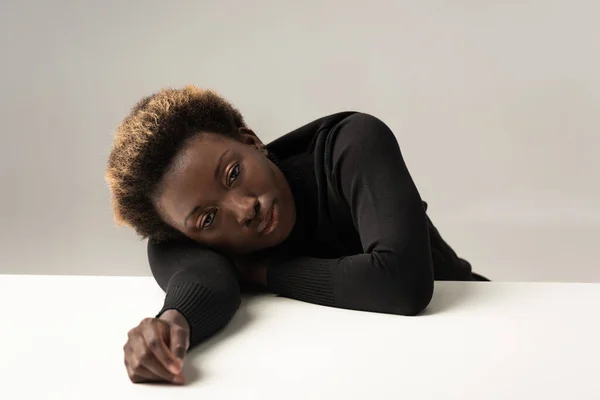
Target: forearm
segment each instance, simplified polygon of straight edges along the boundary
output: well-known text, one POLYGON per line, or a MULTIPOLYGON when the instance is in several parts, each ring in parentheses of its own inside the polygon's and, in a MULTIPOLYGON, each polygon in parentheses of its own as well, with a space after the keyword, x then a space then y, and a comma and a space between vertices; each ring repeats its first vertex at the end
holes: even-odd
POLYGON ((433 291, 433 280, 428 277, 432 261, 426 256, 427 248, 421 250, 425 256, 418 260, 402 259, 392 254, 379 253, 359 254, 338 259, 323 259, 308 257, 293 258, 279 261, 271 264, 267 271, 267 290, 288 297, 316 304, 356 310, 409 315, 416 315, 425 308, 429 302, 433 291))
POLYGON ((241 300, 239 287, 237 282, 224 282, 218 280, 219 273, 215 273, 211 276, 211 272, 204 272, 204 279, 206 283, 195 282, 196 278, 186 277, 188 270, 173 277, 167 288, 165 300, 162 310, 158 313, 160 317, 171 310, 175 310, 184 317, 190 329, 190 345, 193 346, 213 335, 228 323, 238 308, 241 300))
POLYGON ((405 164, 395 136, 383 122, 374 117, 363 114, 353 114, 342 121, 332 130, 324 151, 332 156, 325 158, 323 184, 336 189, 337 196, 330 197, 329 212, 341 218, 349 214, 359 234, 362 247, 362 253, 334 259, 299 258, 272 263, 267 272, 267 285, 270 290, 290 297, 321 304, 354 309, 411 315, 420 312, 430 301, 433 290, 433 271, 427 219, 421 198, 405 164))
POLYGON ((182 315, 190 329, 190 345, 192 346, 199 343, 215 333, 227 324, 239 306, 241 300, 240 295, 240 288, 231 263, 227 258, 211 250, 206 249, 194 243, 149 243, 148 251, 150 264, 154 275, 161 287, 165 290, 166 294, 163 307, 157 315, 162 318, 166 314, 166 318, 177 317, 171 310, 175 310, 182 315))

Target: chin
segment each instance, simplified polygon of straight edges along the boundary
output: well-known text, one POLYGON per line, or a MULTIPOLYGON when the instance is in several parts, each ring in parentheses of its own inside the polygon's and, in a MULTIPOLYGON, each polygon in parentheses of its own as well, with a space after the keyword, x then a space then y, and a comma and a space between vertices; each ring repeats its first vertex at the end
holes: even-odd
POLYGON ((274 242, 272 246, 276 246, 284 242, 290 235, 292 231, 293 225, 288 221, 282 220, 281 223, 276 232, 273 232, 273 242, 274 242))

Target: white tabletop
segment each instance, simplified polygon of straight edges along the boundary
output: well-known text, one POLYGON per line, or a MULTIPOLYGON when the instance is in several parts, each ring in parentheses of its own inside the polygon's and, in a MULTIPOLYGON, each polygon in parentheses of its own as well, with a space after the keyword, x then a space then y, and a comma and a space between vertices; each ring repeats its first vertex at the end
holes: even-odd
POLYGON ((0 334, 0 399, 162 399, 175 395, 177 399, 412 399, 487 399, 600 399, 600 284, 506 283, 436 283, 435 297, 424 316, 408 317, 350 311, 318 306, 268 295, 248 297, 230 324, 219 334, 195 349, 188 355, 184 369, 188 384, 180 387, 168 385, 135 385, 129 382, 123 363, 122 347, 128 330, 145 317, 153 315, 162 305, 163 294, 152 278, 126 277, 24 276, 0 275, 0 298, 3 316, 0 334))

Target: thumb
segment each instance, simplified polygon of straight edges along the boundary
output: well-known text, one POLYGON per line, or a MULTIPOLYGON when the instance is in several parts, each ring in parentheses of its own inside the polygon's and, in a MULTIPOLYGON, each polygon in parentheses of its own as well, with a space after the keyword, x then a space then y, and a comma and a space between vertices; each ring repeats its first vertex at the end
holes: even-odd
POLYGON ((182 365, 185 356, 189 345, 189 333, 187 330, 183 329, 176 325, 171 325, 170 332, 170 341, 169 346, 172 353, 180 363, 182 365))

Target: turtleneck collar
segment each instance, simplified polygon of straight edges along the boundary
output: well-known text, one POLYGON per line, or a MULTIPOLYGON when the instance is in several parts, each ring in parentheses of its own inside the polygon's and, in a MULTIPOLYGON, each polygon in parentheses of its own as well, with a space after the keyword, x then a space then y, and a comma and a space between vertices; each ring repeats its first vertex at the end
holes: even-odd
POLYGON ((292 243, 303 240, 315 230, 317 214, 316 203, 316 197, 317 189, 313 155, 309 153, 302 153, 283 159, 279 158, 270 151, 268 157, 282 172, 288 182, 294 198, 296 210, 296 221, 292 231, 284 243, 292 243))

